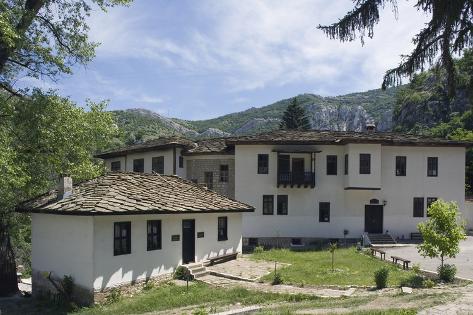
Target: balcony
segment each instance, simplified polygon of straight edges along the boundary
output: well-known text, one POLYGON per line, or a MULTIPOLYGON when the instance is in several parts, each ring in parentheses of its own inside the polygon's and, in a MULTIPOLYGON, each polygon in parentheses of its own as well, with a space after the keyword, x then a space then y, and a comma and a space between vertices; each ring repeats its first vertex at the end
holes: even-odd
POLYGON ((277 183, 277 187, 281 186, 281 185, 285 187, 289 185, 291 187, 295 186, 299 187, 303 186, 305 188, 309 187, 314 188, 315 186, 315 172, 278 172, 277 183))

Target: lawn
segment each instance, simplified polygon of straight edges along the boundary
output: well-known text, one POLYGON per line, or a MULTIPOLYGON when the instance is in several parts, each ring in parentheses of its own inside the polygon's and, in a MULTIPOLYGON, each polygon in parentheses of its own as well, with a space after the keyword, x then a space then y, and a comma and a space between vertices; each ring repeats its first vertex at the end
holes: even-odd
MULTIPOLYGON (((351 285, 374 286, 374 271, 384 266, 389 268, 389 273, 388 286, 400 286, 401 282, 406 280, 413 275, 413 271, 405 271, 390 263, 381 261, 378 259, 357 251, 354 247, 346 249, 337 249, 335 253, 335 262, 334 267, 335 271, 331 271, 331 255, 329 251, 307 251, 301 252, 284 249, 275 249, 252 254, 250 258, 258 260, 276 261, 282 263, 288 263, 292 265, 288 266, 280 266, 278 270, 282 277, 284 283, 298 285, 351 285)), ((271 281, 274 277, 273 273, 262 278, 266 281, 271 281)))

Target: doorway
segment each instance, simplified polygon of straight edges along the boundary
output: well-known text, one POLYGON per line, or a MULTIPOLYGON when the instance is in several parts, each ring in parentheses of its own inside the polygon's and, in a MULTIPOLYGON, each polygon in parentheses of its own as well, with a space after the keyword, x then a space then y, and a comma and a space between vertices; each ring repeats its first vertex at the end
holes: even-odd
POLYGON ((383 206, 381 205, 366 205, 365 208, 365 232, 369 233, 378 234, 382 234, 383 232, 383 206))
POLYGON ((187 264, 195 261, 195 219, 187 219, 182 221, 182 254, 183 264, 187 264))

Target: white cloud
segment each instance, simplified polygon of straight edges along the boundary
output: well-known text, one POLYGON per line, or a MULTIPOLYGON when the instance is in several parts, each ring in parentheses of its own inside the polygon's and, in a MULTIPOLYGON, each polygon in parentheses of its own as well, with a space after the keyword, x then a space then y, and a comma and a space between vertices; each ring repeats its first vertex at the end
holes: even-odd
POLYGON ((354 90, 379 87, 384 71, 400 62, 400 55, 410 52, 412 46, 411 39, 426 20, 413 6, 413 2, 399 2, 399 21, 395 19, 389 7, 382 12, 382 21, 375 29, 375 39, 366 39, 364 48, 359 41, 344 43, 329 39, 315 26, 336 21, 352 7, 352 1, 308 0, 289 1, 275 0, 230 0, 224 1, 210 0, 201 2, 191 2, 196 6, 192 12, 205 22, 205 26, 185 25, 176 28, 176 33, 166 33, 161 30, 167 26, 159 23, 143 23, 152 21, 159 12, 142 12, 136 15, 123 10, 114 10, 106 15, 100 14, 92 18, 92 38, 103 43, 97 52, 101 56, 138 58, 149 60, 184 75, 200 75, 211 74, 221 76, 228 91, 239 91, 259 89, 269 86, 280 86, 301 82, 314 84, 314 90, 330 90, 329 85, 348 84, 340 80, 350 80, 354 90), (150 24, 156 24, 155 28, 149 29, 150 24))

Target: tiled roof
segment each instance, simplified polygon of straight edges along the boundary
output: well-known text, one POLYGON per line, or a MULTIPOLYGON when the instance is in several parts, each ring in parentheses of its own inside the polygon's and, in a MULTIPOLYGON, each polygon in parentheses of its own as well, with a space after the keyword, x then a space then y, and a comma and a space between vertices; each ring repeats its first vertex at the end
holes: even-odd
POLYGON ((130 214, 169 213, 202 212, 253 212, 254 208, 245 204, 228 198, 188 181, 175 176, 170 176, 150 174, 113 172, 74 186, 72 195, 61 200, 57 200, 57 191, 52 191, 33 200, 28 201, 17 207, 17 211, 22 212, 85 215, 130 214))
POLYGON ((228 138, 216 138, 214 139, 208 139, 200 140, 196 142, 194 147, 187 149, 184 154, 186 155, 203 154, 234 154, 234 150, 233 146, 227 146, 226 142, 228 138))
POLYGON ((170 148, 174 146, 174 145, 186 148, 191 148, 195 146, 195 143, 192 141, 182 137, 161 137, 156 139, 150 140, 142 143, 131 145, 117 149, 108 150, 95 155, 96 157, 101 158, 109 158, 118 156, 122 156, 132 152, 140 152, 149 151, 155 149, 161 149, 170 148))
POLYGON ((459 141, 408 134, 385 132, 355 132, 333 131, 283 131, 282 130, 267 133, 230 138, 226 142, 233 145, 238 144, 284 144, 288 145, 293 144, 336 144, 359 143, 380 143, 386 145, 404 145, 419 146, 423 145, 430 146, 469 146, 473 143, 463 141, 459 141))

